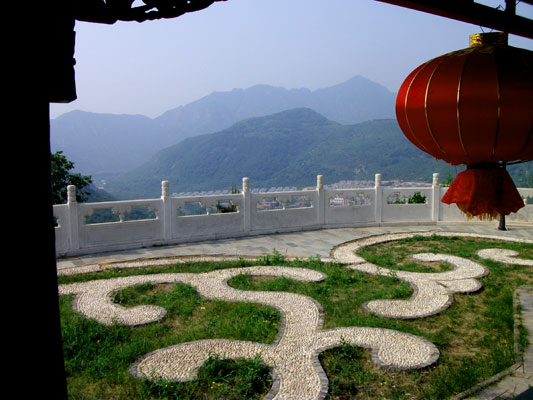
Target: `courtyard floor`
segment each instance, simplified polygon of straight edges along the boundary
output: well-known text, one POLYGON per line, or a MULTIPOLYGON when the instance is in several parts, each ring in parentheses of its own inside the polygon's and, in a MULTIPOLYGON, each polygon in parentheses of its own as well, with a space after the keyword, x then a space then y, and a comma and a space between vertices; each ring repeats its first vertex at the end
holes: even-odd
MULTIPOLYGON (((327 378, 320 375, 321 368, 316 367, 316 352, 336 345, 340 336, 351 338, 353 344, 372 348, 374 363, 397 368, 423 367, 438 359, 438 351, 432 343, 405 334, 398 338, 395 332, 373 331, 356 327, 343 330, 321 330, 321 307, 309 298, 279 295, 253 298, 254 294, 229 288, 225 283, 236 271, 227 270, 201 274, 175 274, 160 279, 184 281, 194 286, 203 296, 231 300, 239 297, 276 307, 285 314, 284 328, 273 346, 238 343, 223 340, 184 344, 149 354, 135 366, 133 373, 141 375, 143 370, 152 371, 165 360, 189 364, 181 373, 190 374, 205 358, 205 351, 211 351, 218 346, 223 353, 235 353, 235 357, 260 352, 269 358, 269 364, 276 365, 276 387, 269 393, 270 398, 289 393, 295 398, 323 398, 327 389, 327 378), (283 360, 283 354, 289 354, 301 360, 296 364, 290 360, 283 360), (311 354, 299 354, 302 348, 311 349, 311 354), (192 352, 199 357, 189 357, 192 352), (290 368, 297 364, 301 368, 290 368), (302 384, 308 378, 309 384, 302 384)), ((351 268, 374 274, 387 274, 382 268, 378 269, 355 255, 357 246, 418 234, 455 233, 467 236, 479 236, 533 242, 533 225, 508 225, 508 231, 499 231, 496 223, 472 223, 382 226, 376 227, 329 229, 208 241, 186 244, 129 250, 57 259, 58 274, 68 274, 120 266, 133 267, 159 260, 182 258, 256 257, 271 254, 275 251, 288 258, 305 258, 319 256, 323 260, 336 260, 346 264, 351 268)), ((477 279, 487 272, 478 264, 465 262, 458 257, 448 257, 444 260, 442 255, 434 255, 428 261, 446 261, 454 266, 454 270, 447 273, 431 274, 404 273, 397 276, 415 287, 415 293, 409 301, 373 301, 365 305, 367 311, 391 318, 417 318, 436 313, 450 306, 454 293, 463 293, 480 289, 477 279)), ((161 318, 161 310, 143 310, 136 314, 108 304, 107 293, 129 283, 110 280, 109 287, 96 289, 86 285, 61 285, 60 293, 77 293, 79 311, 104 322, 121 317, 125 323, 135 324, 140 321, 161 318)), ((482 391, 473 396, 463 393, 453 399, 508 399, 526 391, 533 383, 533 345, 529 345, 522 360, 492 382, 485 384, 482 391)), ((524 288, 519 291, 523 323, 530 333, 530 342, 533 342, 533 289, 524 288)), ((258 269, 257 274, 284 274, 300 280, 319 280, 323 277, 303 271, 288 271, 280 267, 251 267, 258 269)), ((161 377, 191 380, 191 376, 167 376, 163 365, 161 377)), ((512 255, 488 253, 486 257, 502 257, 513 262, 512 255)))

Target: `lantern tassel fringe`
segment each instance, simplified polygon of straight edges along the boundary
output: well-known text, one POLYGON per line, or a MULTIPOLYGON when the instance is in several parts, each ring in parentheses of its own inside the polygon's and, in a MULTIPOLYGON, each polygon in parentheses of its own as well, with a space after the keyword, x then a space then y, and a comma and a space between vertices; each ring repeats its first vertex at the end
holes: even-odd
POLYGON ((515 185, 508 173, 504 168, 491 166, 492 167, 471 167, 457 175, 445 194, 442 199, 442 203, 451 204, 455 203, 462 212, 467 216, 468 220, 475 218, 485 221, 491 221, 501 215, 507 215, 517 211, 524 206, 524 202, 517 190, 515 185))

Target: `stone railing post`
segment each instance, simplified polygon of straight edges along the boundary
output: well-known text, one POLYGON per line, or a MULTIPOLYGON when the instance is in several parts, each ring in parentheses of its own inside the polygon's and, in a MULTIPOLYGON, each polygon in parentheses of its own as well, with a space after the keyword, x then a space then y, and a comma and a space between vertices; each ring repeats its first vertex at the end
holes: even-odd
POLYGON ((76 250, 80 248, 79 239, 79 206, 77 202, 76 195, 76 185, 67 185, 67 201, 69 220, 69 229, 68 231, 70 247, 71 250, 76 250))
POLYGON ((375 174, 375 222, 377 223, 381 223, 382 221, 383 199, 383 189, 381 185, 381 174, 375 174))
POLYGON ((160 211, 162 215, 160 215, 162 226, 163 231, 162 233, 164 241, 170 241, 172 238, 172 203, 169 191, 169 182, 165 180, 161 182, 161 188, 162 192, 161 196, 162 204, 161 211, 160 211))
POLYGON ((249 177, 243 177, 242 182, 243 209, 243 229, 245 233, 250 233, 251 229, 251 196, 249 184, 249 177))
POLYGON ((317 223, 320 227, 325 225, 325 210, 326 206, 325 201, 325 192, 323 186, 323 175, 317 175, 317 183, 316 187, 317 195, 317 202, 316 206, 317 214, 317 223))
POLYGON ((439 221, 440 217, 440 199, 441 187, 439 181, 439 174, 437 173, 433 173, 432 194, 432 221, 439 221))

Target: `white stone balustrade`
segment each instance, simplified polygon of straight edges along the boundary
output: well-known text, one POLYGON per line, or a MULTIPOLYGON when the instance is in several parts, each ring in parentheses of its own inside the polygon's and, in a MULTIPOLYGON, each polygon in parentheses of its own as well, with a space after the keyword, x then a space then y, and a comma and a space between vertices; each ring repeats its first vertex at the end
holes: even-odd
MULTIPOLYGON (((241 193, 183 197, 171 197, 168 181, 162 181, 162 193, 160 198, 152 199, 94 203, 77 203, 74 185, 68 187, 68 203, 54 206, 54 216, 56 220, 56 252, 58 256, 65 256, 162 245, 281 232, 288 232, 328 228, 373 226, 395 224, 427 224, 442 221, 465 221, 466 217, 453 205, 449 206, 440 201, 447 189, 439 184, 439 174, 433 174, 433 186, 416 188, 392 187, 381 186, 381 174, 376 174, 374 188, 328 189, 324 186, 324 176, 318 175, 315 189, 284 192, 252 193, 249 178, 243 178, 241 193), (88 218, 100 212, 106 212, 114 217, 111 222, 89 223, 88 218), (405 200, 418 192, 427 198, 424 204, 406 204, 405 200), (145 219, 137 219, 128 217, 137 207, 150 212, 151 216, 145 219), (237 211, 224 213, 216 212, 216 204, 233 204, 237 211), (392 204, 394 198, 404 199, 404 204, 392 204)), ((533 204, 528 204, 517 213, 507 216, 507 222, 533 223, 533 204)), ((518 189, 523 199, 533 198, 533 189, 518 189)))

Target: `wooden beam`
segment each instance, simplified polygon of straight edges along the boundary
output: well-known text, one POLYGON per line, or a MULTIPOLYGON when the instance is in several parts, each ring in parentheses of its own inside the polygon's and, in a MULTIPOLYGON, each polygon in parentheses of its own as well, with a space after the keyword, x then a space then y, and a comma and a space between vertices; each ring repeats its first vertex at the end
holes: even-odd
MULTIPOLYGON (((472 0, 375 0, 382 2, 424 12, 464 22, 469 23, 528 38, 533 39, 533 20, 517 15, 509 10, 501 10, 477 3, 472 0)), ((533 3, 533 0, 522 0, 527 3, 533 3)))

